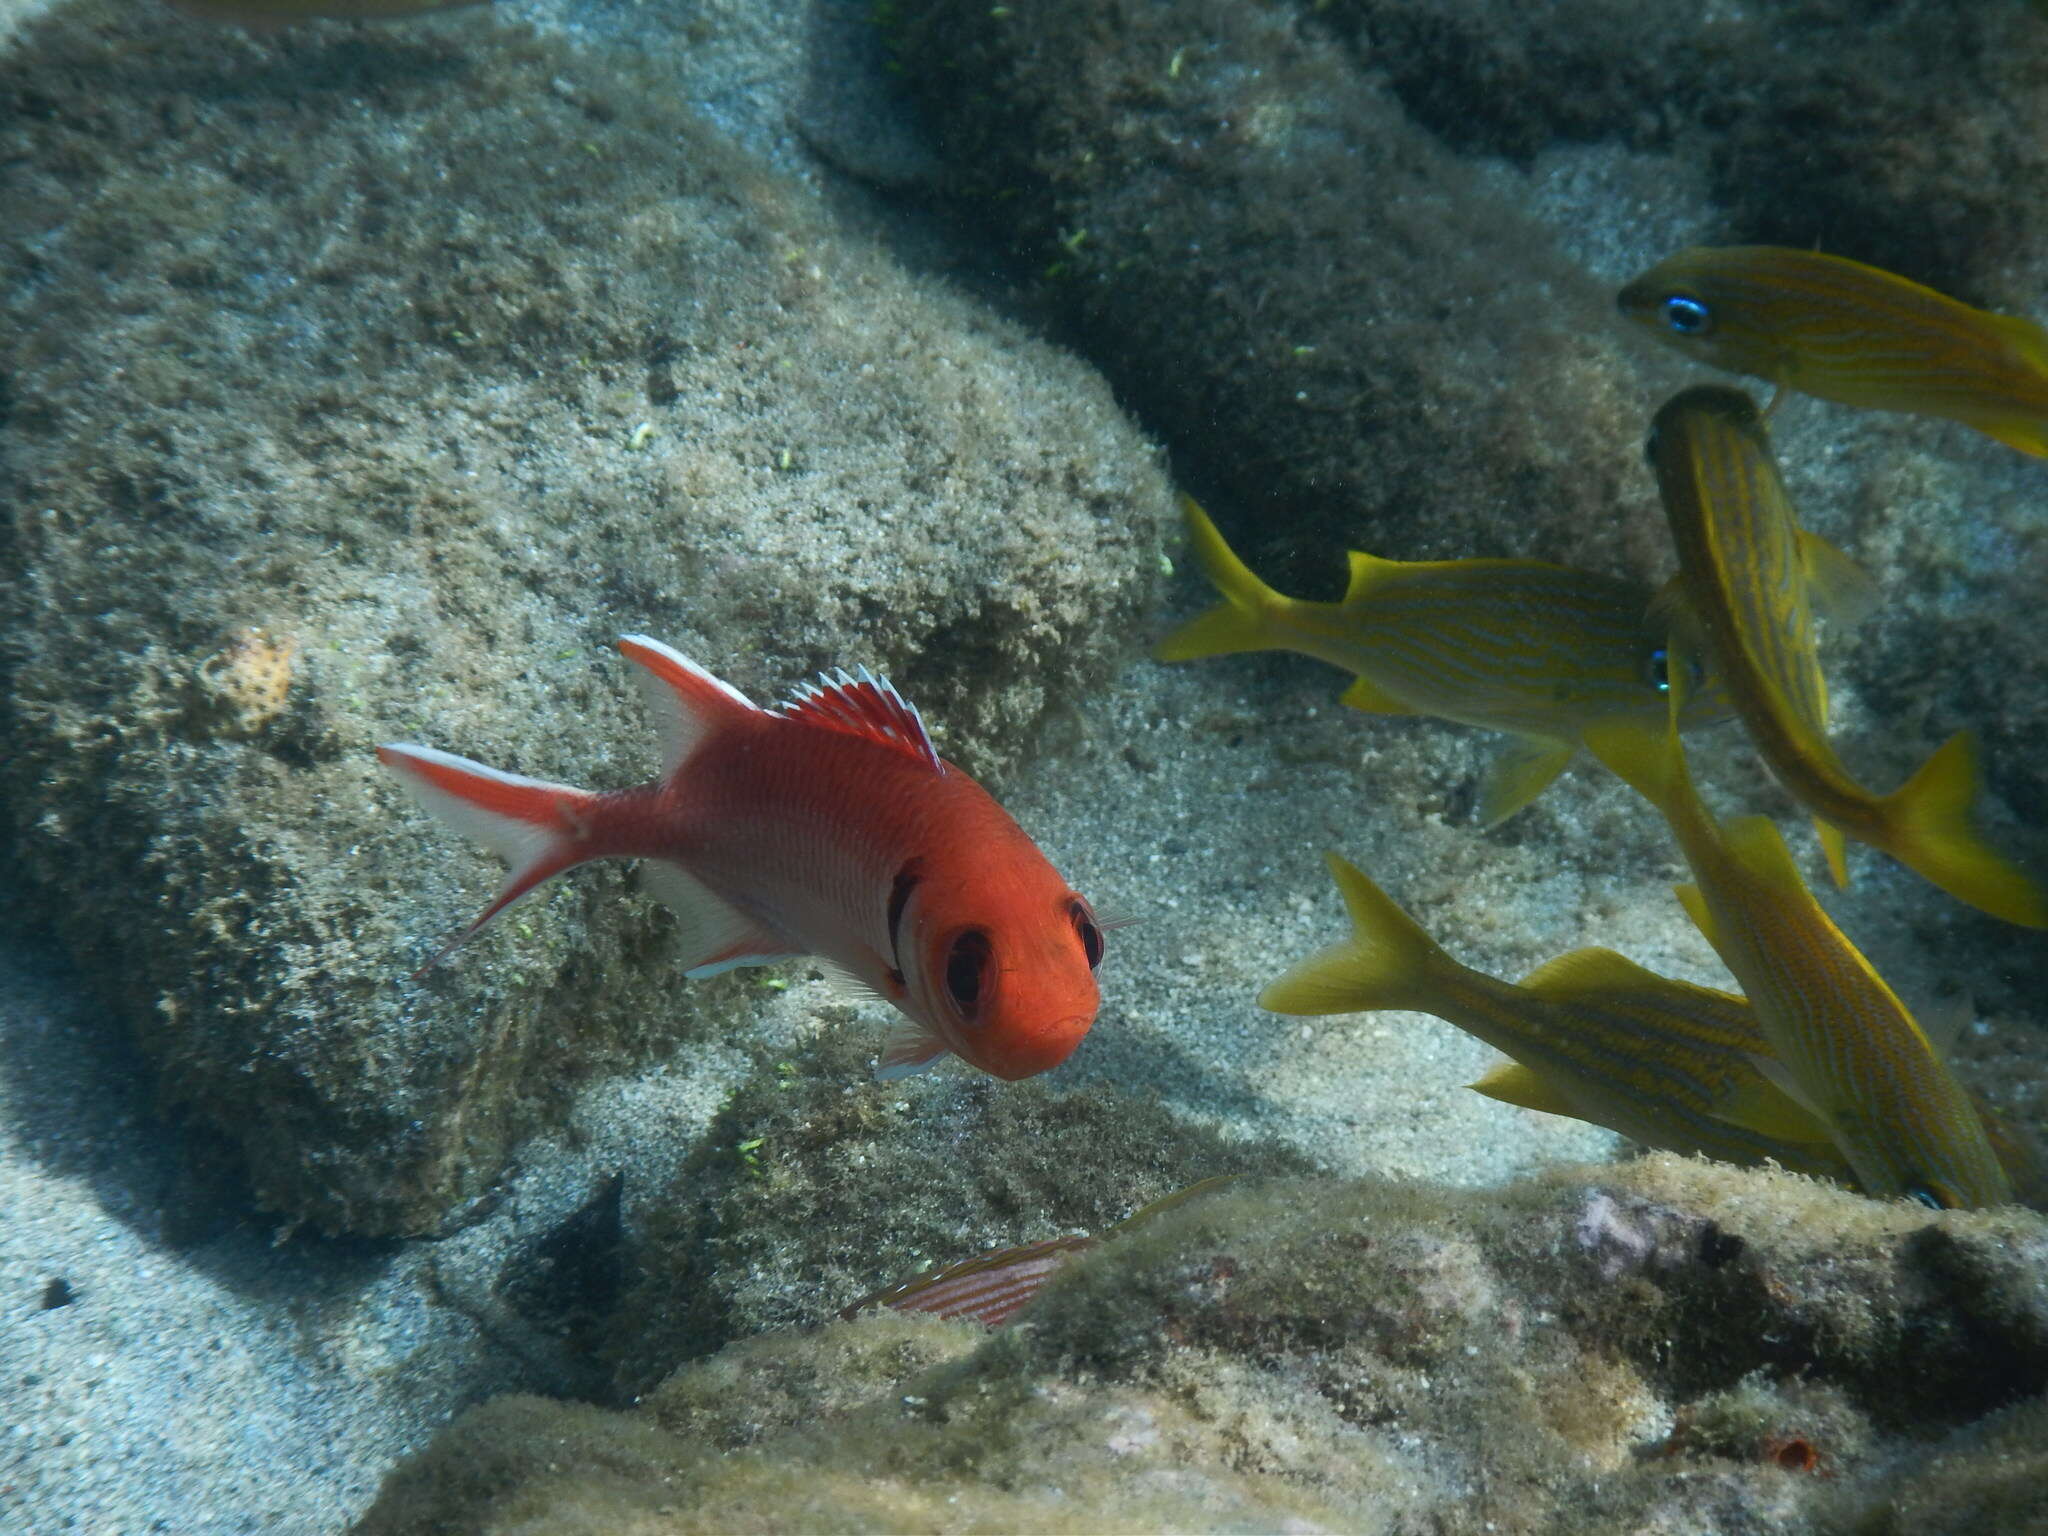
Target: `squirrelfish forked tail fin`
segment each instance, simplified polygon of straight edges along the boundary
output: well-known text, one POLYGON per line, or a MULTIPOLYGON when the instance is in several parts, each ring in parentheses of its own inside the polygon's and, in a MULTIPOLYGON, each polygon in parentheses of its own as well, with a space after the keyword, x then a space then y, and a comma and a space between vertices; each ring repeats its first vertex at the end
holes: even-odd
POLYGON ((1262 991, 1257 1002, 1268 1011, 1294 1015, 1318 1015, 1382 1010, 1427 1011, 1436 991, 1432 973, 1438 965, 1454 963, 1419 925, 1358 869, 1333 852, 1325 856, 1342 894, 1354 929, 1349 938, 1300 961, 1262 991))
POLYGON ((427 747, 396 742, 378 747, 379 760, 395 772, 422 808, 461 833, 485 844, 507 862, 512 872, 491 904, 421 967, 421 975, 514 903, 554 876, 603 853, 590 837, 597 795, 565 785, 518 776, 427 747))
POLYGON ((1260 580, 1229 547, 1203 509, 1190 498, 1183 496, 1182 505, 1193 554, 1225 601, 1170 633, 1153 647, 1154 660, 1173 661, 1275 648, 1268 629, 1270 614, 1287 600, 1260 580))
POLYGON ((1971 814, 1980 782, 1973 739, 1966 731, 1951 738, 1900 788, 1882 801, 1884 832, 1878 847, 1957 899, 2009 922, 2033 928, 2048 928, 2048 898, 2039 882, 1990 846, 1972 824, 1971 814))

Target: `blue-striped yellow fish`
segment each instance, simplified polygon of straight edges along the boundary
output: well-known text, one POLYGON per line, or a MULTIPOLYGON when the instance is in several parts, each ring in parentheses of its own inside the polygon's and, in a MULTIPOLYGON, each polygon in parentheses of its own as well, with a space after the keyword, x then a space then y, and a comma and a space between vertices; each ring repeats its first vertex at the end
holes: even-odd
MULTIPOLYGON (((1334 853, 1325 855, 1346 904, 1353 931, 1347 939, 1299 962, 1260 993, 1261 1006, 1283 1014, 1312 1015, 1390 1010, 1427 1013, 1455 1025, 1511 1057, 1469 1086, 1501 1102, 1598 1124, 1646 1146, 1749 1166, 1768 1163, 1856 1188, 1856 1175, 1819 1120, 1769 1079, 1757 1062, 1774 1054, 1748 1001, 1738 995, 1663 977, 1603 948, 1582 949, 1550 961, 1514 985, 1459 964, 1363 873, 1334 853)), ((2048 1195, 2039 1154, 2028 1137, 1971 1096, 1994 1151, 2018 1196, 2029 1204, 2048 1195)))
MULTIPOLYGON (((1197 503, 1182 499, 1193 551, 1225 601, 1166 636, 1152 652, 1162 662, 1269 649, 1310 655, 1356 675, 1340 701, 1361 711, 1427 716, 1509 733, 1513 738, 1485 775, 1477 808, 1482 825, 1495 825, 1531 802, 1569 764, 1588 722, 1615 717, 1660 721, 1665 717, 1666 655, 1663 621, 1647 616, 1650 593, 1617 578, 1536 561, 1496 559, 1403 563, 1352 552, 1349 590, 1339 604, 1289 599, 1266 585, 1241 562, 1197 503)), ((1690 727, 1726 717, 1725 704, 1705 680, 1695 680, 1684 722, 1690 727)))
POLYGON ((1822 1122, 1868 1194, 1912 1197, 1937 1208, 1976 1208, 2010 1202, 2012 1190, 1972 1102, 1898 996, 1827 915, 1803 884, 1778 829, 1765 817, 1743 817, 1721 827, 1698 799, 1677 733, 1623 721, 1588 729, 1588 748, 1660 810, 1671 827, 1697 883, 1678 888, 1680 900, 1741 985, 1772 1052, 1757 1065, 1822 1122))
POLYGON ((1815 817, 1837 883, 1847 883, 1842 834, 1879 848, 1957 898, 2013 923, 2048 927, 2048 899, 2028 875, 1990 847, 1970 823, 1979 784, 1973 742, 1966 733, 1950 738, 1903 787, 1885 796, 1868 791, 1843 766, 1828 740, 1828 701, 1815 645, 1815 608, 1852 613, 1870 602, 1867 579, 1839 552, 1800 528, 1772 455, 1760 414, 1749 396, 1738 390, 1704 385, 1681 392, 1655 418, 1649 452, 1679 556, 1680 575, 1671 590, 1677 623, 1692 627, 1743 724, 1778 779, 1815 817))
POLYGON ((1952 418, 2032 456, 2048 455, 2048 331, 2030 319, 1981 311, 1890 272, 1839 257, 1785 247, 1689 247, 1625 285, 1618 296, 1621 311, 1676 349, 1702 362, 1842 404, 1952 418))

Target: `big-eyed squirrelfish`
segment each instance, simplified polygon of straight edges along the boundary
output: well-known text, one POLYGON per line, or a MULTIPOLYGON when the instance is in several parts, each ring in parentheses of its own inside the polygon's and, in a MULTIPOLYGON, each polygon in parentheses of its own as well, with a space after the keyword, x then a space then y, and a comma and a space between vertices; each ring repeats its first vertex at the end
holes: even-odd
MULTIPOLYGON (((1266 585, 1236 556, 1199 505, 1184 497, 1183 506, 1194 553, 1225 601, 1172 632, 1153 648, 1163 662, 1260 650, 1286 650, 1309 655, 1356 675, 1340 702, 1362 711, 1427 716, 1509 733, 1513 738, 1491 767, 1479 792, 1478 819, 1488 827, 1506 819, 1539 795, 1571 761, 1587 723, 1612 717, 1663 719, 1666 647, 1662 624, 1646 614, 1651 595, 1625 580, 1532 560, 1478 559, 1443 562, 1395 562, 1351 552, 1349 588, 1339 604, 1287 598, 1266 585)), ((1689 727, 1726 718, 1716 690, 1703 680, 1695 682, 1685 720, 1689 727)))
POLYGON ((1828 916, 1805 886, 1774 823, 1755 815, 1720 826, 1697 796, 1677 733, 1626 722, 1593 727, 1586 736, 1589 749, 1655 806, 1669 823, 1697 883, 1677 890, 1687 910, 1742 987, 1772 1052, 1757 1065, 1821 1121, 1869 1194, 1908 1197, 1938 1208, 1976 1208, 2010 1202, 2012 1190, 1970 1098, 1894 991, 1828 916))
MULTIPOLYGON (((1774 1053, 1746 998, 1657 975, 1609 950, 1591 947, 1557 957, 1517 983, 1506 983, 1455 960, 1365 874, 1334 853, 1326 855, 1353 924, 1349 938, 1298 962, 1260 993, 1260 1006, 1282 1014, 1317 1015, 1388 1010, 1433 1014, 1512 1057, 1469 1086, 1504 1103, 1600 1124, 1646 1146, 1752 1166, 1766 1162, 1856 1187, 1856 1175, 1819 1120, 1768 1078, 1757 1064, 1774 1053)), ((2030 1141, 1976 1104, 1995 1151, 2015 1186, 2038 1194, 2042 1176, 2030 1141)))
POLYGON ((1801 529, 1775 464, 1760 413, 1742 390, 1703 385, 1679 393, 1657 413, 1648 450, 1679 555, 1680 574, 1672 589, 1675 621, 1696 628, 1715 675, 1776 778, 1815 816, 1838 884, 1846 880, 1841 833, 1879 848, 1957 898, 2011 922, 2048 927, 2048 902, 2037 882, 1989 846, 1970 824, 1978 783, 1973 742, 1965 733, 1951 738, 1898 791, 1878 796, 1858 783, 1835 753, 1827 737, 1827 693, 1816 655, 1815 608, 1852 612, 1869 604, 1868 581, 1842 554, 1801 529))
POLYGON ((1957 420, 2032 456, 2048 455, 2048 332, 2032 320, 1978 310, 1895 274, 1844 258, 1785 247, 1689 247, 1629 282, 1619 293, 1620 310, 1669 345, 1702 362, 1850 406, 1927 414, 1957 420))
POLYGON ((594 858, 642 858, 645 883, 680 918, 682 959, 692 977, 802 955, 823 957, 893 1004, 904 1017, 881 1052, 881 1076, 913 1072, 951 1051, 991 1075, 1014 1080, 1058 1066, 1076 1047, 1097 1014, 1102 935, 1089 904, 1064 881, 1025 833, 969 775, 939 757, 916 710, 883 680, 840 673, 801 690, 778 709, 764 709, 681 654, 642 636, 625 636, 619 647, 635 665, 667 750, 662 778, 636 787, 597 793, 516 776, 419 745, 387 744, 378 753, 428 811, 495 850, 513 870, 497 898, 441 955, 552 877, 594 858))

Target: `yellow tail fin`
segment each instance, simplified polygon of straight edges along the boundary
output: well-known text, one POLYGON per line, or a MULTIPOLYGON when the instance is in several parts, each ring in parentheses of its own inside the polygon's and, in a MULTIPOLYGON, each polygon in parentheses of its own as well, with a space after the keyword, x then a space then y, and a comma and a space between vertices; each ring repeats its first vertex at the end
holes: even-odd
POLYGON ((1235 555, 1202 508, 1190 497, 1182 496, 1182 506, 1193 553, 1205 573, 1226 601, 1170 633, 1153 647, 1154 660, 1173 661, 1275 648, 1268 629, 1270 614, 1288 600, 1265 584, 1235 555))
POLYGON ((1419 925, 1359 870, 1333 852, 1325 857, 1342 893, 1354 929, 1349 939, 1301 960, 1261 992, 1258 1004, 1269 1011, 1300 1016, 1382 1010, 1427 1011, 1436 990, 1430 974, 1438 963, 1453 963, 1419 925))
POLYGON ((1979 782, 1974 742, 1968 733, 1960 733, 1939 748, 1905 785, 1884 799, 1884 851, 1954 897, 2006 921, 2033 928, 2048 928, 2048 897, 2039 883, 1985 842, 1970 822, 1979 782))

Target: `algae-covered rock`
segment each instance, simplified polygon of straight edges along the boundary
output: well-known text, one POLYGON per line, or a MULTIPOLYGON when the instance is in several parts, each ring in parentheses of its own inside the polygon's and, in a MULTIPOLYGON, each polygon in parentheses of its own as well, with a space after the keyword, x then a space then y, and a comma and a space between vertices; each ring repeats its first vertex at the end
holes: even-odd
POLYGON ((610 639, 622 630, 660 635, 760 697, 839 662, 893 670, 956 757, 1000 769, 1058 697, 1100 675, 1156 580, 1167 495, 1151 454, 1082 366, 905 271, 800 181, 747 160, 699 124, 665 81, 658 45, 633 54, 493 25, 403 32, 313 28, 267 38, 193 26, 161 8, 86 2, 29 23, 0 67, 0 242, 4 242, 4 701, 0 778, 15 869, 40 886, 70 943, 161 1064, 166 1095, 238 1141, 262 1204, 333 1229, 421 1232, 480 1189, 572 1083, 744 1018, 743 989, 687 987, 662 952, 668 919, 592 871, 415 986, 403 979, 495 886, 489 857, 422 823, 373 763, 374 741, 413 738, 525 773, 608 788, 651 776, 656 747, 610 639))
POLYGON ((1268 1143, 1233 1144, 1147 1100, 1102 1084, 1067 1089, 1038 1078, 1012 1085, 953 1073, 909 1080, 880 1091, 863 1080, 869 1049, 849 1030, 836 1030, 764 1069, 742 1085, 663 1197, 654 1201, 636 1248, 631 1285, 608 1329, 619 1392, 646 1391, 684 1360, 767 1329, 819 1323, 853 1301, 917 1270, 992 1249, 1077 1232, 1098 1233, 1152 1202, 1217 1175, 1305 1173, 1307 1159, 1268 1143))
POLYGON ((888 1314, 748 1340, 676 1374, 630 1415, 506 1398, 475 1411, 391 1477, 361 1531, 397 1531, 1143 1529, 1617 1533, 1824 1529, 1878 1511, 1906 1467, 1947 1466, 1964 1504, 2018 1522, 2048 1514, 2048 1488, 2017 1436, 2048 1383, 2034 1340, 2045 1311, 2021 1261, 2048 1237, 2041 1218, 2014 1212, 1939 1215, 1868 1201, 1787 1175, 1745 1172, 1658 1156, 1622 1168, 1565 1171, 1498 1190, 1456 1192, 1384 1181, 1243 1183, 1178 1208, 1067 1265, 1015 1325, 993 1333, 888 1314), (1926 1252, 1932 1242, 2017 1258, 2012 1270, 1965 1281, 1926 1252))
POLYGON ((1611 297, 1561 256, 1548 232, 1406 114, 1399 100, 1343 46, 1286 5, 1134 0, 1055 0, 1023 9, 941 0, 908 9, 897 37, 904 79, 933 122, 959 195, 1003 231, 1087 352, 1174 450, 1177 464, 1227 533, 1283 589, 1328 592, 1347 544, 1397 559, 1519 554, 1614 565, 1644 564, 1653 547, 1625 531, 1625 511, 1654 509, 1638 471, 1645 391, 1612 317, 1611 297))

